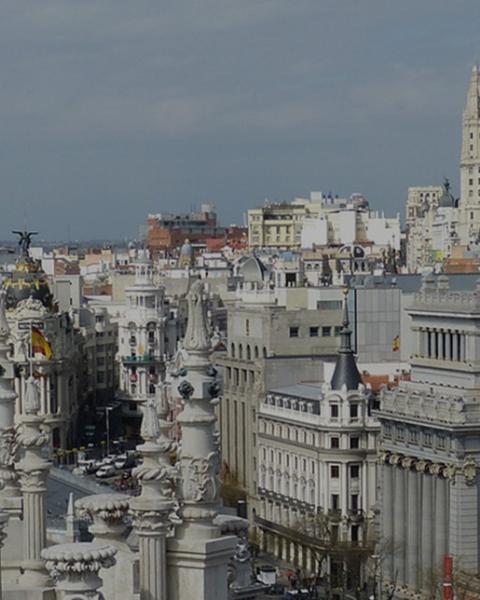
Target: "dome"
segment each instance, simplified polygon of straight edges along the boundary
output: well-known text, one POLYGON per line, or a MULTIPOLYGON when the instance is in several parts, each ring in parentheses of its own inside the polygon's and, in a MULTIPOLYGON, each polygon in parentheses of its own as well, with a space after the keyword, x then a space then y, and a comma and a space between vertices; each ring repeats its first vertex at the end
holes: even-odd
POLYGON ((253 255, 246 259, 240 267, 239 271, 245 282, 263 282, 267 273, 267 269, 257 256, 253 255))
POLYGON ((2 283, 2 287, 6 292, 6 306, 7 310, 15 309, 20 301, 32 298, 39 301, 48 309, 52 309, 53 305, 53 296, 50 290, 46 275, 41 269, 39 261, 34 260, 29 257, 22 257, 16 264, 15 270, 10 278, 6 278, 2 283))
POLYGON ((190 242, 187 238, 181 247, 180 252, 180 256, 183 257, 193 257, 193 248, 190 242))
POLYGON ((190 243, 189 239, 185 239, 183 245, 181 246, 178 260, 178 266, 181 268, 189 267, 193 265, 194 259, 194 251, 192 246, 190 243))

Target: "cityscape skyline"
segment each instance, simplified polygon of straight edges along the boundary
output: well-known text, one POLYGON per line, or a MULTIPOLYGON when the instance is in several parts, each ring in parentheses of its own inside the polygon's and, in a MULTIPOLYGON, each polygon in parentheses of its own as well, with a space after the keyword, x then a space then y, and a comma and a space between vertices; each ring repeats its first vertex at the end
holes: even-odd
POLYGON ((20 223, 40 229, 43 238, 137 237, 138 225, 149 212, 185 211, 206 201, 214 203, 223 223, 243 224, 243 213, 250 207, 263 205, 264 199, 287 200, 315 189, 342 195, 363 192, 375 208, 403 216, 408 186, 440 182, 448 175, 457 196, 461 114, 471 65, 479 55, 477 5, 467 1, 441 7, 429 1, 385 8, 379 1, 368 2, 368 11, 350 2, 339 5, 308 2, 296 7, 284 1, 237 5, 213 0, 200 8, 190 2, 178 8, 141 3, 134 9, 116 4, 67 6, 50 1, 27 11, 18 6, 3 9, 1 27, 5 60, 2 67, 4 90, 0 113, 3 143, 0 173, 4 228, 3 237, 20 223))

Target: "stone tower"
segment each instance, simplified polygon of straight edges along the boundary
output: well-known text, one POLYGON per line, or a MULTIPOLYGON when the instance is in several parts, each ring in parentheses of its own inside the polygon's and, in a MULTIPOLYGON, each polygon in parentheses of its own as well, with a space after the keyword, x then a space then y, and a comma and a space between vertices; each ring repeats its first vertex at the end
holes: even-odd
POLYGON ((462 225, 460 234, 462 243, 466 243, 477 237, 480 226, 480 73, 479 68, 476 64, 473 68, 467 95, 467 102, 463 113, 461 158, 460 165, 460 200, 461 216, 460 220, 462 225))

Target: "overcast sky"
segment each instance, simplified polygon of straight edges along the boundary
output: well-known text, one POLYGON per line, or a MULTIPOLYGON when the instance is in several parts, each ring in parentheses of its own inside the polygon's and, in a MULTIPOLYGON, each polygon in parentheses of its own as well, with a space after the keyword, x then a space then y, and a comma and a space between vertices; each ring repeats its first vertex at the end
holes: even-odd
POLYGON ((244 210, 270 200, 288 199, 317 190, 347 195, 353 192, 365 192, 373 207, 403 215, 407 186, 438 183, 449 175, 458 194, 458 163, 462 112, 472 64, 480 57, 480 0, 134 0, 43 0, 36 2, 5 0, 0 6, 0 238, 10 238, 10 230, 26 223, 47 238, 135 237, 148 212, 189 210, 191 206, 211 200, 225 223, 242 222, 244 210))

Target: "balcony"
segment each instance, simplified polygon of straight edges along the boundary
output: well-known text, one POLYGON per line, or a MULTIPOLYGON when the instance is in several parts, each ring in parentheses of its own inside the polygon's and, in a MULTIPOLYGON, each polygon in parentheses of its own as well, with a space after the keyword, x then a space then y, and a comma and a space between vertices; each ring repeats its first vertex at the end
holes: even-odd
POLYGON ((161 358, 147 355, 138 356, 138 355, 133 356, 122 356, 121 359, 123 364, 128 365, 133 365, 150 364, 159 362, 161 358))
POLYGON ((342 516, 341 510, 339 509, 335 509, 331 508, 333 509, 328 509, 328 516, 331 521, 338 522, 341 520, 342 516))
POLYGON ((363 520, 364 516, 364 513, 362 509, 348 509, 348 517, 351 522, 357 523, 363 520))

